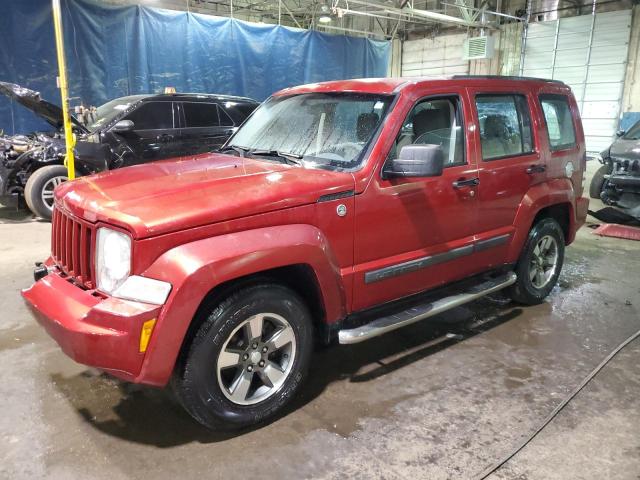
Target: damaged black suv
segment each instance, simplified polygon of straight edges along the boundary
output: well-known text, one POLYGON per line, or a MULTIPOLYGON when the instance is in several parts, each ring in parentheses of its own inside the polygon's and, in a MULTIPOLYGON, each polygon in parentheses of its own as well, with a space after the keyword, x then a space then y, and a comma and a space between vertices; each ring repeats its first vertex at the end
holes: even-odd
MULTIPOLYGON (((208 94, 149 94, 127 96, 110 101, 97 108, 86 109, 81 117, 71 117, 77 141, 74 149, 76 175, 87 175, 107 170, 168 158, 209 152, 218 149, 258 105, 256 101, 243 97, 208 94)), ((65 147, 62 131, 62 108, 42 99, 39 93, 10 83, 0 82, 0 92, 36 113, 57 129, 51 132, 9 136, 0 135, 0 202, 6 204, 23 195, 32 213, 50 220, 53 204, 53 189, 67 179, 67 171, 64 165, 65 147)))
POLYGON ((635 223, 640 222, 640 120, 627 130, 617 132, 618 137, 607 149, 600 154, 598 160, 603 164, 594 175, 590 187, 590 197, 599 198, 607 205, 616 207, 617 212, 615 220, 600 218, 604 221, 616 221, 616 223, 635 223))

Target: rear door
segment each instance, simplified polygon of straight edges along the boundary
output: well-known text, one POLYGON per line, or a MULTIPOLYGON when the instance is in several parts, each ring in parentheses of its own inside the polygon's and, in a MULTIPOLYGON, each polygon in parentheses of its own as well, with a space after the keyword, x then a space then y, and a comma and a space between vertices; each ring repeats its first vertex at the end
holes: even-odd
POLYGON ((469 88, 473 106, 474 121, 477 126, 473 133, 478 146, 477 159, 479 170, 479 227, 477 235, 477 244, 484 247, 483 260, 490 264, 502 263, 514 229, 514 220, 520 204, 531 186, 545 181, 547 175, 545 162, 540 153, 533 121, 536 117, 536 99, 526 90, 519 91, 505 88, 469 88))
POLYGON ((173 101, 149 101, 142 103, 134 110, 128 114, 122 119, 131 120, 134 124, 133 132, 119 133, 114 133, 124 139, 126 143, 131 150, 131 154, 122 157, 123 161, 122 167, 176 156, 180 156, 179 143, 179 135, 177 109, 173 101))
POLYGON ((217 103, 211 102, 190 102, 186 101, 182 103, 182 109, 184 121, 183 127, 181 130, 181 141, 184 154, 196 154, 214 151, 219 148, 234 131, 234 126, 233 122, 225 112, 221 110, 217 103))

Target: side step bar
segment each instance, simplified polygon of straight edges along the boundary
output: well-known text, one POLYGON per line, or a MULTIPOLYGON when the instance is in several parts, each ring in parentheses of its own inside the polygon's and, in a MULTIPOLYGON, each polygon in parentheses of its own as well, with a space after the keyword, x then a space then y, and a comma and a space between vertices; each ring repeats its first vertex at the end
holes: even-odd
POLYGON ((392 315, 380 318, 356 328, 345 330, 340 330, 338 335, 340 344, 352 344, 359 343, 392 331, 428 318, 448 310, 480 298, 514 284, 517 278, 513 271, 508 273, 472 286, 460 293, 439 299, 433 302, 416 306, 392 315))

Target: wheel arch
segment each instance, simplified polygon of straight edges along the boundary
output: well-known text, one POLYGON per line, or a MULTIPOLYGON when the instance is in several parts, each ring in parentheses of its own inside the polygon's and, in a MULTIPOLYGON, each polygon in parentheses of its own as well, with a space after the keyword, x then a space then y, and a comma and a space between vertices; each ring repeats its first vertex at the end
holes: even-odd
POLYGON ((293 264, 257 272, 241 277, 229 280, 214 287, 207 293, 200 303, 193 318, 188 327, 183 339, 176 361, 174 369, 178 369, 182 367, 188 347, 202 324, 206 319, 208 313, 217 305, 234 292, 244 288, 262 284, 277 284, 289 288, 301 297, 309 309, 313 322, 315 338, 319 340, 323 338, 327 329, 326 313, 320 285, 313 269, 309 264, 293 264))
POLYGON ((565 245, 569 245, 574 241, 577 229, 576 214, 574 204, 576 194, 569 178, 559 178, 531 187, 523 199, 514 219, 515 232, 508 256, 508 263, 515 263, 519 257, 531 228, 542 218, 553 218, 559 223, 563 231, 565 239, 565 245))
POLYGON ((237 289, 263 282, 283 284, 299 294, 308 305, 313 317, 314 325, 318 331, 345 316, 346 298, 339 269, 322 232, 312 225, 287 225, 245 231, 197 241, 174 248, 162 255, 143 275, 172 283, 173 289, 157 322, 137 381, 164 386, 173 372, 176 361, 201 321, 207 309, 237 289))

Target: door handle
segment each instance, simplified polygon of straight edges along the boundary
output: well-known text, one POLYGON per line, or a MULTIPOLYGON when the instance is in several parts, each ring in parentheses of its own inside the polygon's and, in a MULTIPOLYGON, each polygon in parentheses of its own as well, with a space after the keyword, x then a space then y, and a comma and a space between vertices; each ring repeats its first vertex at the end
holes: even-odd
POLYGON ((462 179, 455 181, 452 183, 453 187, 457 189, 465 187, 471 187, 476 186, 480 184, 479 178, 475 177, 476 178, 466 179, 462 179))
POLYGON ((547 166, 538 164, 536 165, 532 165, 527 168, 526 171, 527 174, 542 173, 546 171, 546 167, 547 166))
POLYGON ((163 134, 158 136, 157 135, 157 140, 161 142, 162 143, 167 143, 172 140, 173 140, 174 136, 172 135, 167 134, 163 134))

